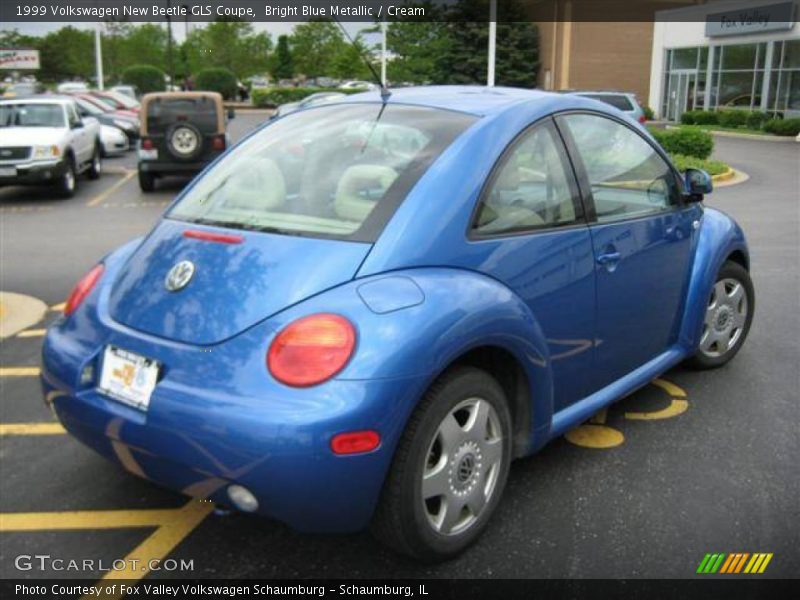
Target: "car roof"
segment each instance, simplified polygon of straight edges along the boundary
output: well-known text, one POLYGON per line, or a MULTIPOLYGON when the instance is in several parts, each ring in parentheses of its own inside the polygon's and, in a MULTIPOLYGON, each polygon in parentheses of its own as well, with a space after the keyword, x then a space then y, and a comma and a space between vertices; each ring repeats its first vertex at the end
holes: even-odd
POLYGON ((61 104, 69 103, 75 101, 70 97, 59 95, 55 95, 50 94, 46 95, 29 95, 14 97, 0 99, 4 103, 10 104, 17 103, 30 103, 32 100, 38 103, 61 104))
MULTIPOLYGON (((388 103, 409 104, 459 111, 479 116, 484 116, 501 112, 516 104, 538 100, 551 100, 565 96, 540 90, 503 87, 467 86, 422 86, 390 89, 391 93, 388 103)), ((373 102, 380 99, 380 92, 376 90, 348 96, 347 102, 373 102)))

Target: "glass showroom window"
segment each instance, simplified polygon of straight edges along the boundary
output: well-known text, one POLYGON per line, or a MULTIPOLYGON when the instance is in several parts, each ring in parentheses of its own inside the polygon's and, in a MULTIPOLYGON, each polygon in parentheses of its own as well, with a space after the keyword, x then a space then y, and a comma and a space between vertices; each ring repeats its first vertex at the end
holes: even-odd
POLYGON ((770 81, 767 107, 769 111, 783 113, 788 118, 800 116, 800 40, 775 42, 772 59, 772 71, 770 81))
POLYGON ((761 109, 761 93, 764 75, 767 43, 758 44, 728 45, 715 47, 713 61, 711 91, 709 99, 709 108, 726 109, 735 108, 751 110, 761 109))
POLYGON ((708 47, 692 47, 671 49, 667 50, 664 88, 665 92, 661 110, 668 120, 679 120, 681 114, 686 111, 703 108, 707 77, 707 69, 708 47))

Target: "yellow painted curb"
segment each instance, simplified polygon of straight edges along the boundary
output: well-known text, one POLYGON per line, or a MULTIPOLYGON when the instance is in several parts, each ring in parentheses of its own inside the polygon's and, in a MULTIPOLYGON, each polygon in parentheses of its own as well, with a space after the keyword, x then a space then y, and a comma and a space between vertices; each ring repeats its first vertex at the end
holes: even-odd
POLYGON ((0 292, 0 339, 12 336, 40 322, 45 315, 48 309, 47 305, 40 300, 31 296, 7 292, 0 292))
POLYGON ((735 177, 737 173, 736 170, 729 167, 727 171, 723 173, 712 176, 712 182, 716 183, 729 180, 735 177))

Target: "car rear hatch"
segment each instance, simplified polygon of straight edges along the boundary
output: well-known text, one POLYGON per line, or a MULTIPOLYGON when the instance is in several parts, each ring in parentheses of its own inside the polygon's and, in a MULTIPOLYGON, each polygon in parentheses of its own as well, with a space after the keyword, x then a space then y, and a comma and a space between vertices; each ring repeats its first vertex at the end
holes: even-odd
MULTIPOLYGON (((139 331, 189 344, 210 345, 231 337, 279 311, 308 297, 351 280, 372 246, 366 243, 331 240, 249 231, 205 227, 189 223, 164 219, 130 258, 112 287, 109 305, 110 314, 114 320, 139 331), (195 270, 183 287, 170 292, 167 282, 170 270, 183 261, 189 261, 195 270)), ((181 283, 179 277, 171 283, 181 283)))
POLYGON ((172 97, 168 95, 150 100, 146 106, 146 137, 150 138, 158 150, 160 158, 171 158, 181 161, 199 160, 208 152, 215 149, 213 145, 214 138, 224 138, 224 133, 220 131, 220 117, 217 104, 212 97, 205 96, 189 97, 172 97), (188 154, 177 153, 170 143, 170 133, 183 123, 199 134, 199 147, 188 154))

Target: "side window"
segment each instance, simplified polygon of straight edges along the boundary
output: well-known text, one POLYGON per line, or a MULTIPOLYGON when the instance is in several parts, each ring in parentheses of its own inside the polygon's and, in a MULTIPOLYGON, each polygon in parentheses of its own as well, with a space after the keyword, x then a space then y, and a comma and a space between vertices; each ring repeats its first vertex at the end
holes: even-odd
POLYGON ((66 105, 68 123, 70 127, 80 121, 80 118, 76 109, 76 106, 72 104, 66 105))
POLYGON ((574 223, 582 217, 581 205, 570 179, 572 175, 557 133, 551 121, 535 126, 515 142, 510 152, 506 153, 484 192, 473 229, 479 235, 491 235, 554 227, 574 223))
POLYGON ((598 221, 607 222, 660 212, 668 209, 678 201, 680 190, 672 169, 646 140, 628 127, 608 118, 586 114, 571 114, 559 118, 559 124, 565 123, 574 141, 588 176, 598 221))

